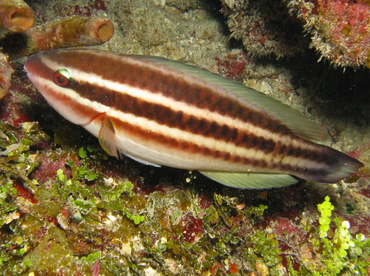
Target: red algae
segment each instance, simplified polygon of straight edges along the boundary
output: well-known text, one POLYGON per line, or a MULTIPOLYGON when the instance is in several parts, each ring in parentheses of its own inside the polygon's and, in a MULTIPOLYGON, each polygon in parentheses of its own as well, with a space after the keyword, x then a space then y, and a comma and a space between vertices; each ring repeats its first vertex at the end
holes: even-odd
POLYGON ((232 55, 230 54, 224 57, 216 57, 215 59, 218 73, 232 79, 237 81, 242 79, 246 74, 246 67, 248 59, 245 55, 232 55))
POLYGON ((199 195, 199 201, 200 199, 199 204, 201 209, 205 209, 209 208, 212 204, 212 200, 210 199, 208 195, 202 193, 202 194, 199 195))
POLYGON ((44 183, 49 180, 54 179, 59 169, 63 169, 63 172, 68 178, 71 177, 71 170, 67 164, 67 160, 75 162, 75 165, 79 167, 80 163, 76 155, 72 154, 63 156, 58 155, 48 153, 50 154, 43 154, 39 156, 39 164, 37 168, 32 172, 31 177, 35 179, 41 183, 44 183))
POLYGON ((203 232, 203 220, 199 218, 195 218, 194 216, 187 214, 186 216, 182 217, 180 223, 181 227, 182 235, 181 237, 175 237, 176 240, 183 242, 194 242, 199 235, 203 232))
POLYGON ((289 220, 285 218, 280 218, 276 223, 274 228, 274 232, 279 235, 283 236, 284 235, 293 235, 291 234, 297 235, 301 230, 289 220))
POLYGON ((16 188, 18 196, 23 198, 27 200, 33 204, 39 203, 38 202, 37 200, 29 189, 16 182, 13 182, 13 187, 16 188))
POLYGON ((70 5, 61 2, 53 3, 52 9, 53 9, 55 13, 65 15, 63 16, 68 16, 77 15, 89 17, 95 15, 98 11, 107 12, 108 12, 109 2, 110 1, 98 0, 90 0, 86 3, 80 4, 70 5))
POLYGON ((235 263, 230 263, 229 268, 229 272, 232 273, 236 273, 240 272, 238 270, 238 265, 235 263))
POLYGON ((102 11, 107 12, 108 10, 107 1, 109 4, 109 1, 99 0, 91 0, 88 2, 88 6, 92 8, 97 11, 102 11))
POLYGON ((368 198, 370 198, 370 186, 367 187, 360 190, 360 194, 368 198))

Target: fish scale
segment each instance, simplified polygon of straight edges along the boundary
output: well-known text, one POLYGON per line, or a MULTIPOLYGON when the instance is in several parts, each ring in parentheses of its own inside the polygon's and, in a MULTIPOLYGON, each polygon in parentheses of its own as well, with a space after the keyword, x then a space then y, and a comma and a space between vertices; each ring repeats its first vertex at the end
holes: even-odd
POLYGON ((142 163, 153 165, 162 165, 191 170, 198 170, 208 177, 225 185, 240 188, 267 188, 285 186, 297 182, 297 178, 323 182, 336 182, 356 172, 362 163, 331 148, 312 142, 312 138, 317 138, 322 132, 317 126, 289 107, 259 92, 206 70, 162 58, 149 56, 131 56, 97 50, 77 49, 41 52, 30 57, 25 65, 28 76, 36 87, 56 110, 67 119, 82 126, 98 138, 103 148, 112 156, 126 155, 142 163))

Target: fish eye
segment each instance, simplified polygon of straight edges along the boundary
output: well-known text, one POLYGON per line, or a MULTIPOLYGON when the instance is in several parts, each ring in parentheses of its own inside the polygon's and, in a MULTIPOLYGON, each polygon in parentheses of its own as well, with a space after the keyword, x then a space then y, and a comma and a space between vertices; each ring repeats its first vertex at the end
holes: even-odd
POLYGON ((67 69, 63 68, 61 69, 57 69, 59 70, 55 71, 53 76, 54 82, 57 85, 63 87, 65 87, 69 85, 72 79, 70 72, 67 69))

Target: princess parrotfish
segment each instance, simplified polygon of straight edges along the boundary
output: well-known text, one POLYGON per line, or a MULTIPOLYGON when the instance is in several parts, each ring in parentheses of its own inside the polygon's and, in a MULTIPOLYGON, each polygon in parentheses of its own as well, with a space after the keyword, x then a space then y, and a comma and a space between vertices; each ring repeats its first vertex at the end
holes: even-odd
POLYGON ((241 84, 221 76, 193 66, 159 57, 125 55, 104 51, 85 49, 69 49, 42 52, 31 56, 25 64, 28 77, 52 107, 68 120, 83 127, 99 139, 101 145, 108 154, 117 157, 123 154, 145 164, 157 166, 161 165, 190 170, 197 170, 208 177, 225 185, 238 188, 259 189, 286 186, 297 182, 299 178, 306 180, 328 183, 334 183, 354 173, 364 164, 332 148, 314 143, 324 132, 298 112, 276 100, 241 84))

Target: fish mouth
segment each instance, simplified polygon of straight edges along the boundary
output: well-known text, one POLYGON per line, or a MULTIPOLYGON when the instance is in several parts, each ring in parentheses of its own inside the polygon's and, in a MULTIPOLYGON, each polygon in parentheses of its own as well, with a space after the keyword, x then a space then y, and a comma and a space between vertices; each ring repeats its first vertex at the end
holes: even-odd
POLYGON ((52 79, 54 72, 44 64, 42 58, 44 55, 44 53, 40 52, 29 57, 26 61, 24 65, 24 70, 26 71, 27 75, 32 82, 34 82, 34 80, 38 78, 43 79, 52 79))
POLYGON ((37 66, 36 61, 36 55, 33 55, 27 59, 24 65, 24 68, 27 73, 28 74, 36 70, 37 66))

